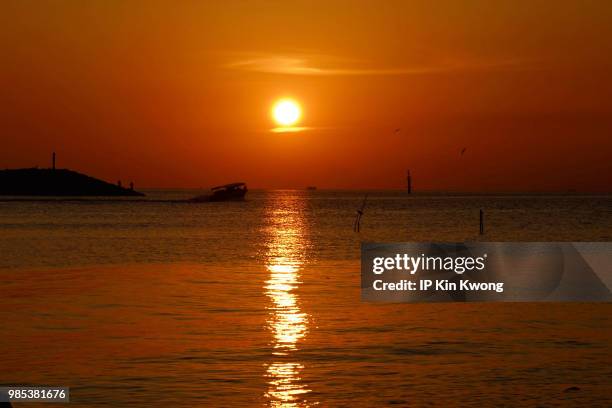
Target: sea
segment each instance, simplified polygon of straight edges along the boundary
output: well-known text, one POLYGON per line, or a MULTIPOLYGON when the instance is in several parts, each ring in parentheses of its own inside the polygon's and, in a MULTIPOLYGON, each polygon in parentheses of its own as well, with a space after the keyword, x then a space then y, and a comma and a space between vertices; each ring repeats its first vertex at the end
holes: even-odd
POLYGON ((0 386, 70 386, 70 407, 126 406, 169 407, 447 406, 612 406, 612 306, 607 303, 504 303, 380 304, 360 301, 360 246, 362 242, 569 241, 612 241, 612 195, 564 194, 457 194, 423 193, 409 195, 399 191, 251 190, 244 202, 190 203, 185 200, 202 192, 191 190, 147 190, 144 199, 0 197, 0 386), (363 209, 358 232, 354 231, 357 211, 363 209), (479 231, 479 211, 484 213, 484 234, 479 231))

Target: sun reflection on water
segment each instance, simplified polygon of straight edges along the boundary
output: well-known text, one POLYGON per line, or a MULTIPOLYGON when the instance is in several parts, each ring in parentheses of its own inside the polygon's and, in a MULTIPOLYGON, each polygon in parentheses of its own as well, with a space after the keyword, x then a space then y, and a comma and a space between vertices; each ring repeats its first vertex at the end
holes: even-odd
POLYGON ((267 368, 266 375, 268 382, 268 389, 266 396, 273 407, 297 407, 309 405, 304 397, 310 391, 299 376, 305 366, 295 360, 295 353, 298 349, 298 343, 306 335, 308 327, 308 315, 301 310, 297 293, 300 283, 300 271, 304 262, 305 250, 309 244, 303 215, 304 203, 299 197, 283 197, 273 200, 268 215, 266 266, 269 275, 264 287, 265 292, 271 301, 269 308, 270 312, 268 326, 273 336, 273 357, 267 368))

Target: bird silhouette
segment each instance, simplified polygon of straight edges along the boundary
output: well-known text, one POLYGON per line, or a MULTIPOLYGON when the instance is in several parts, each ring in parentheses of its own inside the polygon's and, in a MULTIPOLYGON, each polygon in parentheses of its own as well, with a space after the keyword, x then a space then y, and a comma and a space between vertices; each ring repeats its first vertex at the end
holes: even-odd
POLYGON ((460 155, 461 153, 461 156, 463 156, 467 149, 467 147, 463 147, 465 148, 462 148, 460 155))

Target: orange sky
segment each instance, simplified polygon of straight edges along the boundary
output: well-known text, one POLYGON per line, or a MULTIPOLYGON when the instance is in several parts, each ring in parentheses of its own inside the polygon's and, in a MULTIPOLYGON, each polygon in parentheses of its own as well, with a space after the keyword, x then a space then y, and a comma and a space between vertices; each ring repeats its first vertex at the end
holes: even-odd
POLYGON ((51 150, 57 150, 59 164, 111 181, 133 179, 137 187, 201 187, 242 179, 255 188, 302 188, 308 184, 326 188, 402 188, 407 167, 412 171, 416 190, 539 190, 612 191, 612 3, 603 1, 447 1, 375 1, 161 2, 5 0, 0 18, 1 167, 48 166, 51 150), (274 100, 286 96, 296 98, 304 107, 303 132, 284 134, 271 133, 270 106, 274 100))

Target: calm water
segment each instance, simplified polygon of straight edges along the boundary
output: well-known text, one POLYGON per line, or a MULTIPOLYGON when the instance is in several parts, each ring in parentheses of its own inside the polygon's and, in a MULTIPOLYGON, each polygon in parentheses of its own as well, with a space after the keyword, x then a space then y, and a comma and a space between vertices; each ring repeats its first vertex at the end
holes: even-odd
POLYGON ((72 406, 271 406, 484 405, 612 405, 612 307, 605 304, 499 304, 397 305, 364 304, 359 301, 359 241, 466 241, 609 241, 612 234, 612 196, 405 196, 399 193, 370 192, 360 234, 351 231, 356 209, 361 206, 364 192, 251 191, 248 202, 196 204, 155 201, 193 196, 191 191, 154 191, 149 196, 151 201, 0 202, 0 315, 4 329, 0 341, 1 360, 0 383, 65 385, 72 387, 72 406), (486 235, 478 236, 478 209, 486 212, 486 235), (579 392, 563 392, 568 386, 579 386, 579 392))

